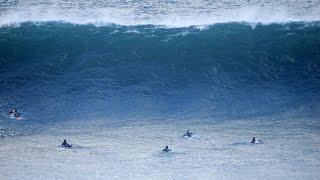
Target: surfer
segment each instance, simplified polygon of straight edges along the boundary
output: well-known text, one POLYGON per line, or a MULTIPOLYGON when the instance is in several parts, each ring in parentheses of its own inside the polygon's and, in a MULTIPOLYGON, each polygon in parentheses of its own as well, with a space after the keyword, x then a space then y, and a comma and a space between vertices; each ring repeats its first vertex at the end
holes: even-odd
POLYGON ((65 141, 67 140, 65 138, 62 144, 62 147, 67 148, 71 148, 73 146, 69 144, 65 141))
POLYGON ((251 143, 256 143, 257 142, 255 137, 253 137, 251 141, 251 143))
POLYGON ((165 149, 161 150, 164 152, 170 152, 172 150, 167 147, 169 146, 166 146, 165 149))
POLYGON ((182 136, 185 137, 192 137, 194 133, 191 133, 188 129, 187 132, 182 136))
POLYGON ((251 141, 252 144, 262 144, 265 143, 261 140, 259 140, 254 137, 253 137, 251 141))
POLYGON ((21 117, 20 113, 15 109, 14 108, 10 110, 9 109, 8 114, 10 117, 19 118, 21 117))

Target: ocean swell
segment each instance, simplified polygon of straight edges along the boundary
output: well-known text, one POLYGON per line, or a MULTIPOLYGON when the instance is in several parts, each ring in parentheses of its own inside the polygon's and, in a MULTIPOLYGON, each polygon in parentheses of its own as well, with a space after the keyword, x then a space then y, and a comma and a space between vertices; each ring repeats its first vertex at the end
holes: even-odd
POLYGON ((153 117, 201 118, 228 118, 279 113, 303 108, 303 112, 318 113, 319 109, 320 68, 320 29, 316 22, 312 24, 298 23, 258 25, 254 28, 246 24, 237 23, 217 24, 201 29, 195 27, 181 28, 162 28, 154 26, 122 26, 114 25, 98 27, 91 25, 79 25, 51 22, 38 25, 31 23, 24 23, 17 27, 8 26, 0 28, 0 96, 3 119, 5 118, 5 111, 12 107, 17 107, 27 119, 39 122, 55 121, 70 118, 106 117, 123 118, 153 117))

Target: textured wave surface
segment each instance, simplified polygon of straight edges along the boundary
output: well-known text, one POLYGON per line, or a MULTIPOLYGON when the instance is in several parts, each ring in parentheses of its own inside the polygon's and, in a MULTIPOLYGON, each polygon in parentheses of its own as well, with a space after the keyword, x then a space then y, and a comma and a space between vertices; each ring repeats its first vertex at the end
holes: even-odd
POLYGON ((0 82, 0 98, 3 111, 11 107, 15 106, 23 111, 24 116, 42 121, 53 119, 77 118, 90 116, 129 117, 164 117, 169 116, 181 119, 192 117, 202 118, 215 117, 238 117, 256 115, 264 115, 300 109, 300 112, 319 113, 320 63, 320 29, 317 24, 293 23, 282 25, 259 25, 254 28, 245 24, 234 23, 213 25, 204 29, 194 28, 161 28, 153 26, 108 26, 98 27, 91 25, 76 25, 61 23, 47 23, 40 25, 25 23, 18 27, 0 27, 0 82))

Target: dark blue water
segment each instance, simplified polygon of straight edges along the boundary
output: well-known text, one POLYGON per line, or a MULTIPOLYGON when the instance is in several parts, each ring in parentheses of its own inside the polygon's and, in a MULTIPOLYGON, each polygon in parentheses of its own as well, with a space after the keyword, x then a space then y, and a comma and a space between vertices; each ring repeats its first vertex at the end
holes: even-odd
POLYGON ((2 123, 11 122, 4 112, 15 106, 26 120, 18 123, 48 123, 70 119, 114 118, 119 119, 160 118, 173 118, 179 120, 194 118, 201 119, 227 119, 277 114, 287 112, 295 112, 318 116, 320 111, 320 27, 318 23, 298 23, 258 25, 254 28, 246 24, 237 23, 217 24, 201 29, 195 27, 181 28, 164 28, 152 26, 118 26, 114 25, 99 27, 88 25, 77 25, 62 23, 45 23, 36 25, 32 23, 24 23, 17 27, 6 26, 0 27, 0 103, 2 123))

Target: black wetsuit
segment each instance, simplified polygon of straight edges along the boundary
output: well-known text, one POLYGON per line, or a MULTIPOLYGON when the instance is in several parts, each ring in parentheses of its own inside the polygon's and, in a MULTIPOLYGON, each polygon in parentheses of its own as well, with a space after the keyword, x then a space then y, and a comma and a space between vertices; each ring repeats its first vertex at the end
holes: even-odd
POLYGON ((73 146, 69 144, 65 141, 67 140, 64 140, 63 144, 62 142, 62 147, 69 148, 71 148, 73 146))
POLYGON ((186 132, 188 133, 184 134, 184 137, 193 137, 191 136, 195 133, 186 132))
POLYGON ((168 148, 168 146, 166 146, 166 148, 161 151, 166 152, 168 152, 172 150, 168 148))

